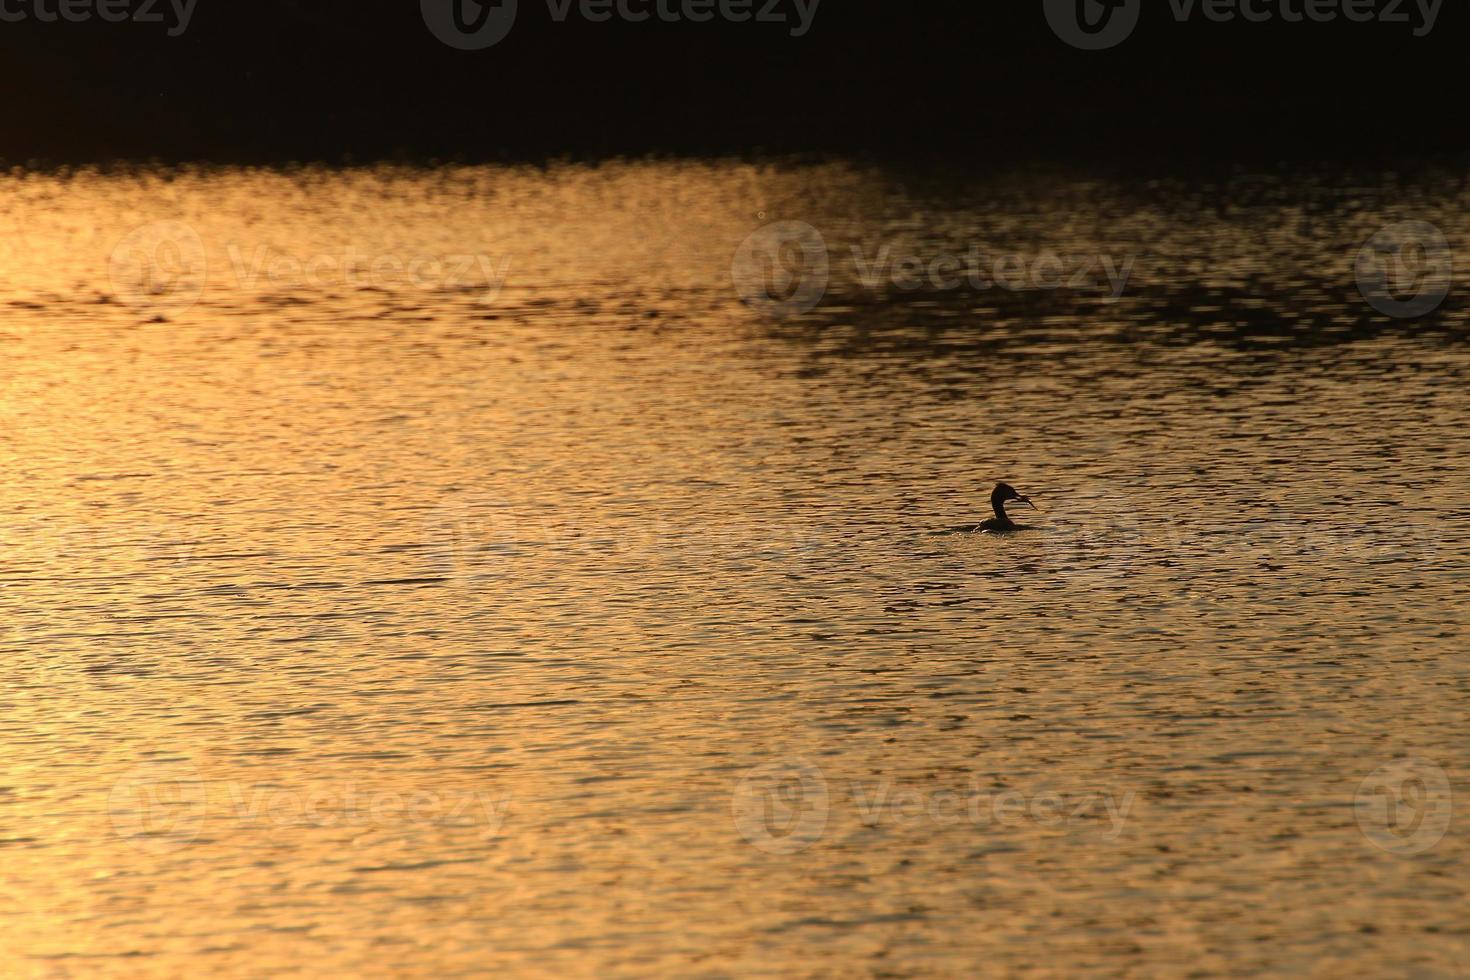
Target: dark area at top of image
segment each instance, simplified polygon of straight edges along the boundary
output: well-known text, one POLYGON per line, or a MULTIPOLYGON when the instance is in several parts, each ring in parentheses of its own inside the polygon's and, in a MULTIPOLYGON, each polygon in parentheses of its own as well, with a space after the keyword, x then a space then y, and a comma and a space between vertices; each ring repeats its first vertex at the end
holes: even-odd
POLYGON ((1424 36, 1425 0, 1373 0, 1377 12, 1405 16, 1406 22, 1291 22, 1279 15, 1301 10, 1310 0, 1253 0, 1253 9, 1275 12, 1269 23, 1211 21, 1199 3, 1183 23, 1172 13, 1181 0, 1147 0, 1134 35, 1110 51, 1084 52, 1063 43, 1047 24, 1040 0, 900 3, 829 0, 818 3, 800 37, 796 0, 780 0, 769 7, 785 22, 728 23, 716 11, 709 23, 667 22, 657 11, 683 9, 685 0, 623 0, 626 9, 651 15, 631 24, 610 4, 607 22, 588 21, 578 0, 557 20, 562 0, 522 0, 510 34, 484 51, 456 50, 431 34, 418 3, 357 3, 350 0, 197 0, 180 30, 180 0, 112 0, 161 18, 150 22, 42 21, 36 11, 55 8, 59 0, 5 0, 10 19, 0 23, 0 79, 9 95, 0 105, 0 153, 9 165, 161 160, 229 163, 454 159, 479 160, 660 154, 829 153, 947 159, 975 165, 1149 159, 1199 162, 1313 159, 1375 162, 1464 152, 1470 139, 1456 112, 1465 78, 1459 54, 1468 12, 1445 3, 1424 36))

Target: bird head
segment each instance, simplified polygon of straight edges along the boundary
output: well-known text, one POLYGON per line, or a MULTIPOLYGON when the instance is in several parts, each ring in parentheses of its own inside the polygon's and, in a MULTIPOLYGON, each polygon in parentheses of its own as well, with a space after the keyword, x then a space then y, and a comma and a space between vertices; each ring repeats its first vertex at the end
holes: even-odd
POLYGON ((1018 493, 1013 487, 1006 483, 1000 482, 995 487, 992 493, 992 501, 1001 504, 1013 500, 1026 504, 1033 509, 1037 509, 1029 498, 1018 493))

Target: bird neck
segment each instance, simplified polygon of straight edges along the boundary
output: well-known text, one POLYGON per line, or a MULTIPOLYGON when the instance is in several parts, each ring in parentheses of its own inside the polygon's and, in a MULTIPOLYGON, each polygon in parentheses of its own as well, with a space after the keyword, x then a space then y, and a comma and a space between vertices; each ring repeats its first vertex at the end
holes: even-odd
POLYGON ((998 520, 1008 523, 1009 519, 1004 508, 1004 502, 998 494, 994 494, 991 501, 993 510, 998 520))

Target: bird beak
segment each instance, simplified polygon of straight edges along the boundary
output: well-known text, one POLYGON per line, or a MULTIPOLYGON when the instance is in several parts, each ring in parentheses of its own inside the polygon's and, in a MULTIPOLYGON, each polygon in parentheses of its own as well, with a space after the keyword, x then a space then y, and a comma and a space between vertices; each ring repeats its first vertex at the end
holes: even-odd
POLYGON ((1039 510, 1029 497, 1021 496, 1018 500, 1028 505, 1034 510, 1039 510))

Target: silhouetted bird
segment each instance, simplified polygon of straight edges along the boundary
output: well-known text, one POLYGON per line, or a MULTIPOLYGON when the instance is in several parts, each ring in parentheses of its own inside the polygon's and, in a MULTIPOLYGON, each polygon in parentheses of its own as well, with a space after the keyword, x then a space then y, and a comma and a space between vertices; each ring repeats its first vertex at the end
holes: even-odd
POLYGON ((1011 520, 1003 507, 1007 501, 1015 500, 1037 509, 1028 497, 1022 496, 1011 486, 1003 482, 997 484, 991 494, 991 504, 996 516, 985 521, 975 527, 975 532, 1008 532, 1026 529, 1011 520))

